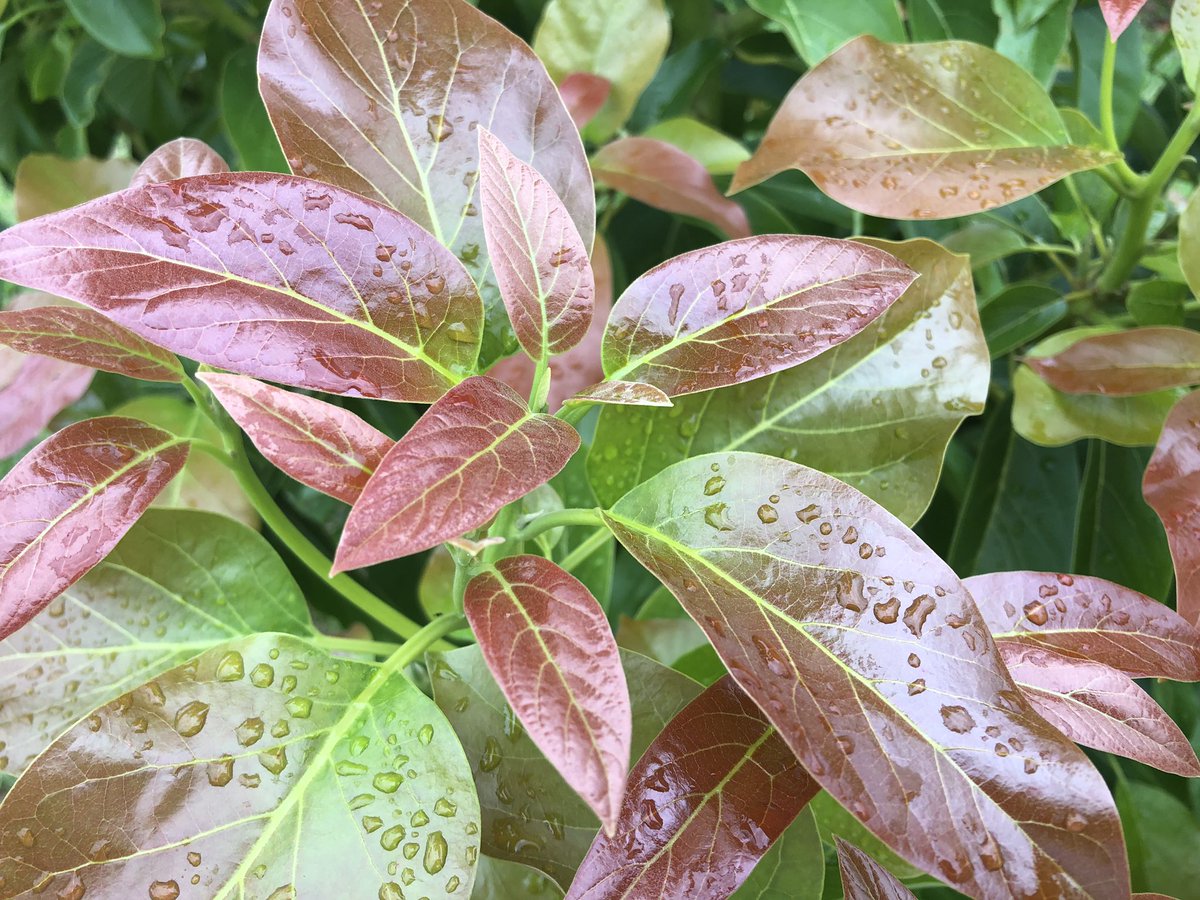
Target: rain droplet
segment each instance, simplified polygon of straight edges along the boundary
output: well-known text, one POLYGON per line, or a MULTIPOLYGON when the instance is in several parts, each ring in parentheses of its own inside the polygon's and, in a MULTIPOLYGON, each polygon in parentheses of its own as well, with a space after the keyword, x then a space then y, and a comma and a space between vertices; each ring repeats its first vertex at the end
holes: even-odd
POLYGON ((1078 833, 1084 830, 1087 825, 1087 821, 1083 816, 1076 812, 1072 812, 1068 814, 1065 822, 1067 830, 1073 833, 1078 833))
POLYGON ((430 724, 425 724, 419 729, 417 737, 421 744, 426 745, 430 744, 434 735, 434 727, 430 724))
POLYGON ((1032 601, 1024 606, 1025 615, 1029 622, 1036 626, 1041 626, 1046 624, 1049 618, 1048 613, 1044 605, 1039 601, 1032 601))
POLYGON ((259 754, 259 762, 267 771, 274 775, 279 775, 286 767, 288 763, 285 747, 276 747, 259 754))
POLYGON ((759 520, 764 524, 774 524, 778 519, 778 514, 775 508, 768 504, 763 504, 758 508, 757 513, 759 520))
POLYGON ((174 723, 176 731, 183 737, 191 737, 197 734, 204 728, 209 710, 209 705, 199 701, 192 701, 179 709, 175 716, 174 723))
POLYGON ((255 717, 251 717, 243 721, 240 725, 236 727, 235 732, 238 742, 243 746, 250 746, 257 742, 262 737, 264 730, 264 724, 261 718, 255 717))
POLYGON ((704 517, 706 524, 715 529, 722 532, 734 531, 733 526, 728 517, 728 504, 721 502, 709 505, 705 508, 704 517))
POLYGON ((207 764, 207 777, 210 785, 216 787, 224 787, 232 780, 234 761, 232 757, 227 756, 207 764))
POLYGON ((448 847, 447 842, 441 831, 435 831, 428 836, 423 860, 423 867, 428 874, 436 874, 444 868, 448 855, 448 847))
POLYGON ((913 600, 903 614, 903 622, 914 636, 920 638, 926 621, 936 607, 936 601, 929 594, 923 594, 913 600))
POLYGON ((898 620, 900 602, 898 598, 892 597, 888 601, 875 603, 873 608, 873 612, 877 620, 884 624, 893 624, 898 620))
POLYGON ((439 143, 444 141, 451 137, 454 132, 454 125, 443 116, 439 115, 433 115, 428 118, 427 123, 427 129, 430 136, 434 141, 439 143))
POLYGON ((942 706, 940 711, 945 727, 955 733, 962 734, 971 731, 976 725, 975 721, 965 707, 954 705, 956 706, 942 706))
POLYGON ((706 482, 704 488, 705 495, 709 496, 713 496, 721 492, 727 482, 722 476, 717 475, 709 478, 706 482))
POLYGON ((293 697, 288 700, 285 705, 286 709, 293 717, 301 719, 306 719, 310 716, 312 707, 312 701, 304 697, 293 697))
POLYGON ((215 670, 217 681, 226 682, 238 681, 244 677, 244 662, 241 653, 235 651, 231 651, 222 656, 215 670))
POLYGON ((925 679, 916 679, 908 685, 908 694, 911 696, 915 696, 923 693, 926 689, 926 683, 925 679))
POLYGON ((265 663, 260 663, 253 668, 250 675, 250 679, 252 684, 257 687, 262 688, 270 687, 274 680, 274 671, 273 667, 265 663))
POLYGON ((821 515, 821 509, 815 504, 810 504, 794 513, 801 523, 808 524, 821 515))
POLYGON ((403 776, 395 772, 379 772, 373 779, 372 783, 375 788, 383 793, 392 794, 400 787, 404 780, 403 776))
POLYGON ((150 900, 176 900, 180 894, 180 889, 178 883, 172 879, 168 881, 155 881, 150 884, 148 892, 150 900))
POLYGON ((495 738, 489 736, 486 740, 483 753, 480 762, 480 769, 485 772, 490 772, 498 768, 502 760, 502 754, 498 743, 495 738))

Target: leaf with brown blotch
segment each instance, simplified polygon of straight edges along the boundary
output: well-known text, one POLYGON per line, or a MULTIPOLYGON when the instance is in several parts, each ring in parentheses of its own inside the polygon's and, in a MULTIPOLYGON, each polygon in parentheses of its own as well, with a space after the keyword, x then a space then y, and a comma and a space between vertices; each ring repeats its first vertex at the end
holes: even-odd
POLYGON ((808 771, 830 794, 901 857, 971 896, 1007 896, 1016 884, 1021 893, 1113 900, 1128 898, 1129 877, 1120 822, 1106 783, 1081 751, 1038 716, 1010 678, 979 610, 955 573, 903 524, 861 493, 822 473, 774 457, 734 452, 696 457, 669 467, 625 495, 604 516, 624 547, 663 582, 705 632, 730 673, 768 716, 808 771), (1005 757, 994 754, 995 734, 1024 748, 1005 757))
POLYGON ((334 560, 335 573, 417 553, 470 531, 488 522, 501 508, 547 482, 563 468, 580 445, 579 435, 566 423, 551 416, 531 413, 523 399, 502 383, 485 376, 473 377, 452 389, 439 399, 386 455, 351 510, 334 560))
POLYGON ((597 115, 607 102, 612 91, 612 83, 604 77, 586 72, 577 72, 566 76, 558 86, 559 91, 566 107, 577 127, 581 130, 597 115))
POLYGON ((467 585, 463 607, 488 666, 526 732, 573 789, 589 804, 609 834, 613 832, 625 789, 629 763, 632 722, 629 696, 618 648, 602 608, 582 583, 544 557, 525 555, 505 558, 473 578, 467 585))
POLYGON ((911 285, 917 273, 889 253, 851 241, 802 236, 770 235, 737 240, 682 254, 654 268, 633 282, 616 303, 606 328, 602 355, 607 380, 629 380, 650 383, 672 397, 749 381, 795 366, 854 336, 884 312, 911 285))
POLYGON ((655 386, 638 382, 616 381, 604 381, 581 390, 564 401, 564 405, 587 403, 663 407, 669 407, 673 405, 669 396, 655 386))
POLYGON ((162 183, 184 177, 228 173, 230 168, 223 158, 203 141, 185 137, 176 139, 159 147, 144 160, 134 175, 130 187, 138 187, 155 183, 162 183))
POLYGON ((1116 41, 1131 23, 1145 4, 1147 0, 1099 0, 1101 9, 1112 40, 1116 41))
POLYGON ((479 346, 482 310, 478 292, 462 265, 414 222, 388 208, 332 186, 301 178, 264 173, 198 176, 125 191, 0 232, 0 277, 85 303, 153 343, 210 365, 291 385, 370 398, 431 402, 473 369, 479 346))
POLYGON ((1054 355, 1026 357, 1025 363, 1057 390, 1072 394, 1100 394, 1112 396, 1129 396, 1200 383, 1200 333, 1183 328, 1163 327, 1147 327, 1087 337, 1054 355))
MULTIPOLYGON (((1048 649, 1023 644, 1000 642, 999 648, 1012 677, 1040 715, 1074 741, 1094 749, 1126 757, 1167 772, 1187 777, 1200 777, 1200 763, 1186 737, 1165 711, 1128 676, 1106 665, 1063 655, 1048 649)), ((997 753, 1013 752, 1009 745, 1001 741, 994 746, 997 753)))
POLYGON ((489 258, 515 333, 526 353, 534 360, 561 354, 581 342, 592 319, 595 280, 585 245, 565 206, 545 179, 534 168, 516 157, 491 132, 479 127, 479 172, 481 208, 489 258))
POLYGON ((1200 542, 1196 537, 1200 532, 1200 390, 1183 397, 1171 410, 1144 476, 1143 493, 1147 503, 1163 522, 1174 563, 1178 612, 1188 622, 1200 626, 1200 542))
POLYGON ((1040 84, 1018 65, 983 45, 964 41, 901 45, 863 36, 846 44, 803 76, 782 104, 754 156, 737 170, 731 190, 738 192, 789 168, 801 168, 827 195, 863 213, 895 219, 949 218, 975 213, 1019 200, 1075 172, 1108 164, 1120 157, 1102 148, 1073 144, 1056 107, 1040 84))
POLYGON ((55 434, 32 450, 0 482, 0 639, 14 633, 105 557, 185 463, 189 450, 187 441, 133 419, 105 416, 76 423, 55 434))
POLYGON ((835 841, 845 900, 915 900, 915 896, 894 875, 863 851, 836 835, 835 841))
POLYGON ((728 676, 712 685, 673 718, 632 769, 615 836, 598 835, 566 895, 572 900, 622 898, 726 897, 737 889, 756 863, 819 789, 762 713, 728 676))
POLYGON ((1148 677, 1200 682, 1200 630, 1163 604, 1136 591, 1097 577, 1022 571, 973 576, 964 581, 995 639, 1001 643, 1019 644, 1047 649, 1074 658, 1104 664, 1135 678, 1148 677))
POLYGON ((394 444, 393 440, 347 410, 318 399, 294 393, 259 382, 249 377, 222 373, 201 373, 198 377, 211 389, 221 404, 264 456, 285 473, 309 487, 350 504, 355 502, 370 477, 394 444))

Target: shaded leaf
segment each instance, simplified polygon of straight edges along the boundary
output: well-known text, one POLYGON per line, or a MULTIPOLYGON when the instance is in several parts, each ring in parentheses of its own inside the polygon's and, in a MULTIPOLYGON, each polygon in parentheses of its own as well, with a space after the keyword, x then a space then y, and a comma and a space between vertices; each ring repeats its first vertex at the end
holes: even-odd
POLYGON ((993 0, 992 6, 998 17, 999 32, 994 44, 996 50, 1029 73, 1044 87, 1050 87, 1069 38, 1076 0, 993 0))
POLYGON ((657 123, 644 133, 643 137, 655 139, 675 146, 702 164, 711 175, 732 175, 740 164, 750 158, 750 154, 741 143, 698 120, 686 117, 680 117, 657 123))
POLYGON ((505 385, 485 376, 476 376, 450 390, 428 410, 411 430, 388 452, 363 489, 348 518, 335 559, 334 571, 344 571, 419 552, 484 525, 503 507, 557 475, 580 445, 579 436, 569 425, 554 417, 531 413, 522 398, 505 385))
POLYGON ((890 872, 860 849, 836 836, 836 847, 845 900, 915 900, 914 895, 890 872))
POLYGON ((639 406, 668 407, 672 406, 671 398, 654 386, 636 382, 616 381, 605 381, 584 389, 563 402, 567 405, 585 403, 609 404, 639 406))
POLYGON ((1183 399, 1172 409, 1145 474, 1143 486, 1145 500, 1161 519, 1167 535, 1175 570, 1178 612, 1190 623, 1200 623, 1200 543, 1196 539, 1200 526, 1200 392, 1194 392, 1183 399))
POLYGON ((1147 0, 1100 0, 1100 7, 1109 30, 1112 40, 1116 41, 1130 24, 1140 10, 1145 4, 1147 0))
POLYGON ((899 877, 909 879, 921 877, 921 870, 910 865, 890 850, 887 845, 873 834, 850 812, 843 807, 826 792, 821 790, 807 806, 813 813, 822 840, 832 847, 839 835, 851 841, 861 848, 866 848, 873 858, 899 877))
POLYGON ((589 122, 596 116, 606 103, 612 91, 612 84, 605 78, 585 72, 576 72, 566 76, 558 85, 564 103, 577 127, 582 131, 589 122))
POLYGON ((516 898, 544 898, 548 900, 561 900, 565 893, 552 879, 530 866, 515 862, 482 855, 479 860, 475 882, 471 895, 471 900, 512 900, 516 898))
POLYGON ((1200 844, 1200 827, 1193 812, 1173 794, 1155 785, 1126 780, 1118 783, 1116 791, 1126 831, 1136 837, 1142 849, 1135 870, 1135 882, 1139 890, 1161 891, 1173 898, 1189 898, 1200 876, 1200 859, 1194 851, 1200 844))
POLYGON ((162 56, 165 25, 159 0, 67 0, 67 5, 74 16, 91 36, 105 46, 123 56, 156 58, 162 56))
POLYGON ((222 73, 221 94, 221 117, 230 140, 239 157, 241 170, 288 173, 288 165, 258 90, 255 47, 242 47, 229 55, 222 73))
POLYGON ((943 238, 941 242, 945 248, 953 252, 970 255, 972 269, 981 268, 999 260, 1024 251, 1027 245, 1020 233, 1010 228, 991 222, 973 222, 943 238))
POLYGON ((100 196, 125 189, 137 170, 137 163, 127 159, 100 160, 90 157, 68 159, 48 154, 31 154, 22 159, 17 169, 13 189, 18 221, 24 221, 79 205, 100 196))
POLYGON ((1165 280, 1152 280, 1131 283, 1126 299, 1126 307, 1138 326, 1183 326, 1185 318, 1184 303, 1191 293, 1187 285, 1165 280))
POLYGON ((619 620, 616 632, 617 643, 622 647, 642 654, 674 668, 679 661, 690 652, 709 645, 703 632, 687 616, 661 619, 640 617, 635 619, 622 615, 619 620))
POLYGON ((1001 357, 1042 335, 1067 315, 1068 307, 1060 292, 1046 285, 1028 283, 1010 286, 987 302, 981 310, 980 317, 993 359, 1001 357))
POLYGON ((847 0, 815 6, 800 0, 750 0, 749 5, 755 10, 779 23, 799 56, 810 66, 815 65, 850 39, 866 33, 883 40, 902 42, 906 37, 897 5, 893 0, 847 0))
POLYGON ((202 141, 191 138, 179 138, 157 148, 140 165, 130 183, 130 187, 139 187, 149 184, 165 182, 180 178, 203 175, 229 173, 230 167, 218 153, 202 141))
POLYGON ((809 803, 755 865, 749 876, 732 896, 732 900, 818 900, 822 896, 825 874, 823 847, 809 803))
POLYGON ((1176 0, 1172 3, 1170 29, 1179 52, 1182 72, 1187 84, 1194 89, 1200 79, 1200 0, 1176 0))
POLYGON ((1181 328, 1149 327, 1085 337, 1059 352, 1030 358, 1026 363, 1056 390, 1074 394, 1101 394, 1113 396, 1128 396, 1184 386, 1200 382, 1200 333, 1181 328))

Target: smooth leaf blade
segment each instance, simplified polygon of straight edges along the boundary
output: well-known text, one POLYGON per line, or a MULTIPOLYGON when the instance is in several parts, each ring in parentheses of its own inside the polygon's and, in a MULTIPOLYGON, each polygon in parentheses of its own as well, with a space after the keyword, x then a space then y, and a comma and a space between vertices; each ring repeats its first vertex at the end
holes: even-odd
POLYGON ((218 153, 202 141, 192 138, 178 138, 161 146, 150 154, 141 164, 134 175, 130 187, 139 187, 149 184, 165 182, 185 177, 229 173, 230 167, 218 153))
POLYGON ((588 123, 592 121, 608 101, 612 91, 612 84, 605 78, 585 72, 574 72, 562 79, 558 86, 562 98, 576 126, 582 131, 588 123))
POLYGON ((0 236, 0 276, 87 304, 155 344, 210 365, 297 386, 374 398, 431 402, 473 369, 480 339, 481 306, 477 290, 462 265, 415 223, 390 209, 331 186, 301 178, 263 173, 199 176, 131 190, 9 229, 0 236))
POLYGON ((506 558, 473 579, 467 586, 463 608, 490 669, 529 736, 574 790, 587 801, 609 833, 613 831, 624 794, 629 761, 632 723, 630 702, 617 646, 601 607, 583 584, 545 558, 527 555, 506 558))
POLYGON ((1145 4, 1147 0, 1100 0, 1100 6, 1112 40, 1116 41, 1131 23, 1145 4))
POLYGON ((1083 754, 1035 713, 1008 675, 980 613, 956 575, 902 524, 860 493, 821 473, 781 460, 751 453, 720 453, 679 462, 633 490, 604 515, 624 547, 661 579, 705 632, 735 679, 765 712, 813 777, 903 858, 943 878, 966 894, 1006 893, 1018 882, 1022 892, 1124 898, 1130 891, 1120 824, 1103 780, 1083 754), (1019 741, 1024 750, 1004 756, 995 755, 993 731, 1019 741))
POLYGON ((609 404, 632 406, 669 407, 673 405, 671 398, 662 391, 654 386, 637 382, 615 381, 605 381, 581 390, 564 401, 564 405, 586 403, 609 404))
POLYGON ((1130 396, 1200 383, 1200 333, 1183 328, 1149 327, 1085 337, 1056 354, 1027 358, 1026 363, 1055 389, 1072 394, 1099 394, 1111 396, 1130 396))
POLYGON ((555 417, 530 413, 525 401, 503 383, 478 375, 449 390, 385 456, 352 508, 335 558, 334 571, 344 571, 419 552, 484 525, 499 509, 548 481, 563 468, 580 445, 579 435, 568 425, 555 417))
POLYGON ((815 8, 799 0, 749 0, 750 7, 772 19, 780 25, 800 57, 810 66, 815 65, 848 40, 863 34, 870 34, 883 40, 905 41, 905 32, 897 5, 891 0, 848 0, 815 8))
POLYGON ((914 895, 894 875, 863 851, 839 837, 835 837, 838 860, 845 900, 915 900, 914 895))
POLYGON ((79 205, 100 196, 125 189, 137 170, 137 164, 131 160, 118 158, 105 160, 88 157, 69 159, 49 154, 30 154, 22 159, 16 172, 13 188, 18 221, 24 221, 79 205))
POLYGON ((1200 543, 1195 538, 1200 529, 1200 393, 1195 391, 1179 401, 1171 411, 1144 477, 1143 491, 1146 501, 1164 523, 1175 569, 1178 613, 1188 622, 1200 625, 1200 543))
POLYGON ((852 242, 825 238, 772 235, 734 241, 683 254, 655 268, 633 282, 616 303, 604 334, 603 362, 607 380, 631 380, 651 384, 672 397, 744 382, 789 368, 814 357, 858 333, 886 310, 914 280, 916 273, 888 253, 852 242))

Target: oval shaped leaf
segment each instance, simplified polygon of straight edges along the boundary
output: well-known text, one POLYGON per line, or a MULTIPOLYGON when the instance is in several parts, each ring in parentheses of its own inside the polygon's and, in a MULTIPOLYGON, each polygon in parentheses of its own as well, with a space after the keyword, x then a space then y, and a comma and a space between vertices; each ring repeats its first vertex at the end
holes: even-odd
POLYGON ((848 43, 810 71, 795 86, 779 110, 753 158, 738 168, 731 190, 740 191, 791 167, 803 170, 825 193, 850 207, 869 214, 896 219, 946 218, 980 212, 1021 199, 1072 173, 1111 163, 1118 157, 1100 148, 1073 144, 1055 106, 1040 84, 1017 64, 978 43, 955 41, 910 45, 886 43, 864 35, 848 43))
POLYGON ((33 449, 0 482, 0 638, 8 636, 31 620, 55 598, 102 560, 184 465, 189 452, 187 441, 134 419, 104 416, 70 425, 33 449))
POLYGON ((1047 285, 1032 283, 1010 286, 988 301, 980 312, 980 317, 993 359, 1001 357, 1039 337, 1064 318, 1068 312, 1068 307, 1060 292, 1047 285))
POLYGON ((67 0, 67 4, 74 16, 89 34, 106 47, 123 56, 158 58, 164 53, 162 40, 165 28, 160 0, 67 0))
POLYGON ((563 78, 558 87, 564 103, 577 127, 581 130, 594 119, 607 102, 612 91, 612 83, 605 78, 585 72, 574 72, 563 78))
POLYGON ((334 657, 298 638, 282 635, 260 635, 220 645, 96 710, 52 744, 8 793, 0 836, 0 872, 7 892, 23 893, 40 884, 61 895, 170 897, 203 880, 206 896, 343 896, 347 884, 368 885, 381 896, 400 898, 403 890, 427 896, 469 895, 479 846, 479 809, 466 760, 451 728, 435 705, 398 671, 334 657), (82 803, 91 815, 71 814, 82 803))
POLYGON ((779 837, 818 789, 773 727, 728 675, 707 689, 669 722, 632 770, 615 836, 598 835, 567 893, 567 898, 615 898, 726 897, 738 888, 773 841, 779 837))
POLYGON ((899 855, 971 895, 1007 894, 1014 879, 1022 880, 1024 892, 1112 898, 1128 896, 1128 876, 1119 820, 1103 780, 1080 750, 1038 717, 1007 674, 980 612, 955 574, 905 526, 859 492, 821 473, 770 456, 722 452, 673 465, 629 493, 604 515, 621 543, 666 585, 705 632, 732 675, 765 712, 814 778, 899 855), (995 755, 993 733, 1021 743, 1018 753, 995 755))
POLYGON ((0 277, 84 302, 155 344, 210 365, 301 387, 376 398, 430 403, 473 368, 479 344, 481 308, 477 289, 459 262, 412 221, 386 207, 325 184, 266 172, 195 177, 131 190, 11 228, 0 235, 0 277))
POLYGON ((756 864, 737 892, 732 895, 732 900, 819 900, 823 895, 825 876, 824 849, 810 802, 756 864))
POLYGON ((264 456, 285 473, 311 488, 352 504, 394 443, 390 438, 349 411, 317 399, 276 388, 247 377, 220 373, 200 373, 197 377, 209 386, 221 404, 264 456))
POLYGON ((835 837, 836 847, 845 900, 915 900, 915 896, 890 872, 863 851, 839 837, 835 837))
POLYGON ((466 589, 464 610, 490 669, 527 733, 573 789, 586 800, 610 834, 614 830, 628 772, 632 723, 629 697, 617 647, 603 610, 582 583, 543 557, 526 555, 506 558, 471 580, 466 589))
POLYGON ((478 375, 448 391, 386 455, 350 512, 334 562, 335 573, 417 553, 486 524, 501 508, 547 482, 563 468, 580 445, 579 435, 568 425, 555 417, 531 413, 523 400, 503 383, 478 375))
POLYGON ((15 351, 0 351, 0 458, 14 454, 45 430, 57 415, 86 394, 95 373, 90 368, 43 356, 29 357, 15 351))
POLYGON ((166 182, 184 177, 226 173, 231 170, 224 159, 214 150, 202 141, 191 138, 178 138, 154 150, 142 163, 134 175, 130 187, 139 187, 149 184, 166 182))
POLYGON ((587 403, 608 404, 635 406, 668 407, 673 405, 671 398, 659 389, 654 386, 637 382, 615 381, 605 381, 589 387, 566 399, 564 405, 587 403))
POLYGON ((672 397, 739 383, 786 369, 816 356, 860 332, 892 304, 917 277, 910 268, 887 253, 852 242, 816 237, 772 235, 734 241, 680 255, 647 272, 631 284, 614 306, 604 337, 603 364, 607 379, 648 382, 672 397))
POLYGON ((1112 40, 1116 41, 1132 22, 1140 10, 1145 4, 1147 0, 1100 0, 1100 6, 1112 40))
POLYGON ((537 170, 517 158, 490 132, 480 127, 480 196, 488 251, 504 303, 521 346, 535 360, 563 353, 583 340, 591 321, 596 284, 586 248, 565 206, 537 170))
POLYGON ((1200 333, 1181 328, 1151 327, 1085 337, 1056 354, 1028 358, 1025 362, 1055 389, 1068 393, 1102 394, 1116 396, 1138 395, 1200 382, 1200 333))
POLYGON ((825 4, 818 13, 802 0, 748 0, 751 7, 779 24, 800 57, 810 66, 815 65, 851 38, 864 34, 871 34, 884 40, 903 41, 906 35, 896 4, 890 0, 843 0, 837 3, 825 4))
POLYGON ((1185 397, 1171 410, 1144 477, 1143 488, 1145 500, 1164 523, 1175 569, 1178 613, 1189 622, 1200 625, 1200 542, 1195 538, 1200 531, 1200 392, 1194 392, 1185 397))

